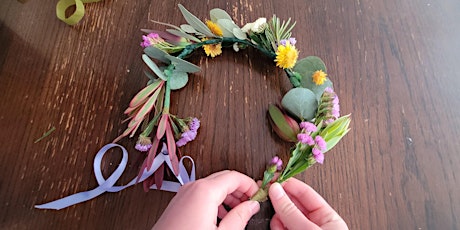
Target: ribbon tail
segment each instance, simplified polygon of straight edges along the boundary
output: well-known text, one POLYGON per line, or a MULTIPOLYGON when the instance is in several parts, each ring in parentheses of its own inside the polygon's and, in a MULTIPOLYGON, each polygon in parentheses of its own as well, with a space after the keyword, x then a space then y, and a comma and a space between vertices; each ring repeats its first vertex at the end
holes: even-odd
POLYGON ((35 208, 42 209, 50 209, 59 210, 73 205, 87 201, 96 197, 104 193, 106 191, 99 187, 98 187, 92 190, 78 193, 56 200, 51 202, 39 205, 35 205, 35 208))

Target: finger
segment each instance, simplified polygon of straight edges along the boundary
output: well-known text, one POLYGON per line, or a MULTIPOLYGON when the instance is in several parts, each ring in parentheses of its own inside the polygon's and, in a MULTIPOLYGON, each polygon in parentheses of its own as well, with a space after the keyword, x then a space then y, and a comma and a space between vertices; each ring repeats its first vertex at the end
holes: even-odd
POLYGON ((213 196, 211 200, 215 202, 216 205, 220 205, 225 199, 229 194, 233 194, 236 191, 240 192, 245 195, 249 197, 256 193, 258 187, 255 181, 247 176, 238 172, 234 171, 227 171, 211 178, 204 178, 209 182, 210 186, 209 187, 214 190, 210 194, 213 196))
POLYGON ((269 196, 275 211, 278 215, 280 220, 285 227, 292 230, 301 229, 319 229, 319 227, 307 219, 302 213, 289 198, 279 183, 275 183, 270 186, 269 191, 269 196))
POLYGON ((222 220, 219 225, 219 229, 244 229, 248 222, 250 218, 260 210, 260 204, 256 201, 245 201, 231 210, 222 220))
POLYGON ((324 224, 336 221, 341 220, 343 221, 333 208, 326 202, 322 196, 317 193, 314 189, 302 182, 294 178, 291 178, 283 184, 283 187, 293 200, 295 200, 298 206, 306 214, 308 218, 316 224, 320 226, 324 225, 324 224))
POLYGON ((272 218, 270 222, 270 229, 273 230, 284 230, 285 228, 284 226, 279 218, 278 214, 275 214, 272 218))
POLYGON ((216 177, 222 174, 228 173, 230 170, 224 170, 222 171, 216 172, 206 177, 206 179, 211 179, 216 177))
POLYGON ((221 219, 223 219, 228 213, 228 212, 223 205, 219 205, 218 208, 218 214, 217 216, 221 219))

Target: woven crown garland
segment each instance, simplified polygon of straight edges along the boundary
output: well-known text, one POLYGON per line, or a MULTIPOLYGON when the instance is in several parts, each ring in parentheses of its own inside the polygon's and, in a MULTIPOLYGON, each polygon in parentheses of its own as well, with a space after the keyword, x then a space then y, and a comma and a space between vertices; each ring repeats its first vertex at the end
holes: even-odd
MULTIPOLYGON (((232 47, 234 51, 251 47, 256 49, 273 60, 275 65, 284 70, 293 86, 283 97, 280 106, 270 104, 268 108, 270 122, 274 131, 284 140, 295 143, 291 149, 289 159, 284 167, 282 159, 287 154, 280 154, 272 159, 265 171, 260 189, 251 199, 261 201, 266 199, 269 182, 282 182, 302 172, 316 163, 324 163, 324 154, 335 146, 349 130, 350 115, 340 117, 339 99, 328 76, 325 64, 319 57, 311 56, 298 60, 298 52, 295 38, 290 35, 295 25, 291 20, 282 21, 274 15, 270 20, 261 18, 240 28, 224 10, 215 8, 210 11, 210 19, 203 22, 179 4, 179 8, 187 23, 177 26, 160 22, 155 22, 169 27, 166 31, 144 30, 145 34, 141 45, 144 49, 143 60, 152 72, 145 73, 149 80, 147 86, 136 94, 125 111, 129 121, 127 129, 112 142, 115 143, 127 136, 133 137, 140 132, 135 148, 140 151, 147 153, 138 175, 132 182, 136 183, 142 181, 145 189, 160 189, 177 192, 177 187, 194 179, 194 167, 189 175, 178 156, 178 148, 195 139, 201 122, 195 117, 181 118, 170 113, 170 93, 186 86, 190 73, 198 72, 201 68, 183 59, 195 51, 204 50, 205 54, 213 58, 221 55, 223 47, 232 47), (163 161, 174 172, 180 184, 163 181, 163 161)), ((95 161, 94 168, 99 185, 97 193, 80 200, 64 202, 56 206, 47 204, 36 207, 58 209, 93 198, 105 192, 120 191, 112 186, 119 177, 108 183, 104 178, 96 173, 96 167, 100 167, 100 160, 95 161)), ((122 149, 124 156, 126 151, 121 145, 109 144, 98 153, 97 157, 104 154, 109 148, 118 147, 122 149)), ((53 202, 60 202, 68 197, 53 202)))

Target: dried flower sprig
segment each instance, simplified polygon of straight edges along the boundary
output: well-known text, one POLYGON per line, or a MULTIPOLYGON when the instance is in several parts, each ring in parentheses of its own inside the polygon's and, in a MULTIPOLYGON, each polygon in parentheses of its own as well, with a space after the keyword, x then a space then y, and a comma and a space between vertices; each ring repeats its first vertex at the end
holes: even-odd
MULTIPOLYGON (((275 132, 284 140, 296 143, 283 171, 281 157, 273 157, 265 172, 261 188, 253 200, 266 200, 268 185, 273 181, 281 182, 301 172, 316 163, 324 163, 324 154, 337 144, 349 129, 350 115, 340 117, 337 94, 333 90, 332 83, 328 76, 324 62, 319 57, 311 56, 298 60, 299 51, 296 47, 297 41, 291 34, 296 23, 291 23, 291 18, 284 22, 275 16, 268 20, 262 17, 240 28, 224 10, 216 9, 210 10, 210 20, 202 21, 179 4, 179 8, 186 22, 180 26, 157 22, 170 28, 165 31, 143 30, 146 34, 141 43, 145 54, 141 57, 151 71, 146 73, 150 80, 145 88, 135 95, 125 112, 128 116, 128 127, 114 142, 126 136, 134 136, 139 128, 142 130, 135 148, 148 153, 141 170, 149 169, 155 156, 163 145, 163 150, 168 152, 173 165, 174 173, 178 173, 177 148, 183 146, 196 138, 200 124, 197 118, 179 118, 169 112, 171 91, 180 89, 188 83, 189 73, 197 72, 201 68, 183 59, 193 52, 202 48, 205 54, 213 58, 221 55, 224 47, 232 46, 235 51, 249 47, 253 47, 273 60, 275 65, 283 69, 294 87, 284 95, 280 106, 269 106, 270 122, 275 132)), ((143 181, 147 187, 154 181, 160 188, 162 174, 155 173, 155 180, 143 181)))

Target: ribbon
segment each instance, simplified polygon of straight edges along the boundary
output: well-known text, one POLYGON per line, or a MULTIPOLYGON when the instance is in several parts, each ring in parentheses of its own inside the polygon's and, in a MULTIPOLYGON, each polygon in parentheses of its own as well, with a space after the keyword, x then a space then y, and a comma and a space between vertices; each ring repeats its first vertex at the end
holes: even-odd
POLYGON ((57 3, 56 8, 56 14, 58 18, 59 19, 69 25, 75 25, 83 18, 85 11, 83 3, 89 3, 98 2, 102 0, 61 0, 57 3), (76 8, 73 14, 68 17, 65 16, 66 10, 74 4, 76 8))
MULTIPOLYGON (((95 176, 99 186, 94 189, 87 191, 74 194, 48 203, 34 206, 35 208, 42 209, 52 209, 59 210, 94 198, 106 192, 117 192, 136 184, 136 177, 126 185, 122 186, 114 186, 125 170, 128 160, 128 152, 123 146, 112 143, 106 145, 100 149, 95 158, 93 164, 95 176), (103 157, 108 150, 115 147, 121 148, 123 155, 121 162, 113 173, 106 179, 103 177, 101 169, 101 164, 103 157)), ((166 191, 177 192, 180 187, 181 186, 187 183, 195 180, 195 167, 193 159, 189 156, 185 156, 180 159, 179 166, 179 173, 176 177, 179 182, 164 181, 160 189, 166 191), (183 163, 184 159, 189 159, 193 165, 189 175, 183 163)), ((164 144, 162 151, 155 158, 150 169, 144 169, 139 182, 143 181, 153 174, 163 163, 166 163, 171 170, 173 170, 171 161, 164 144)), ((149 189, 158 189, 156 185, 152 185, 149 189)))

